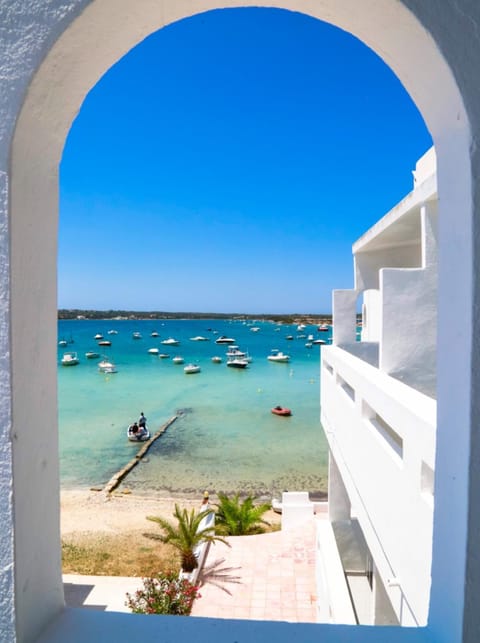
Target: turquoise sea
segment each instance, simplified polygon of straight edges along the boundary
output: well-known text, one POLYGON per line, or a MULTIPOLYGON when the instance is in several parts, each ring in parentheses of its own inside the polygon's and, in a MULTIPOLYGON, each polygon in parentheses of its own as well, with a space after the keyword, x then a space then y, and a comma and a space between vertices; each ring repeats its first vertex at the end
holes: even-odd
POLYGON ((144 411, 152 433, 181 408, 183 414, 152 447, 144 460, 129 475, 123 485, 139 493, 157 493, 176 496, 197 494, 204 490, 247 493, 270 496, 286 489, 306 490, 317 493, 326 491, 327 467, 327 445, 320 422, 319 393, 319 345, 305 346, 309 333, 316 339, 330 339, 331 332, 320 332, 312 325, 299 332, 296 327, 265 322, 255 322, 258 332, 251 332, 252 323, 233 320, 114 320, 64 320, 58 322, 58 337, 74 342, 58 349, 58 383, 61 480, 63 489, 100 486, 133 457, 139 446, 126 440, 126 427, 144 411), (248 351, 253 360, 246 370, 226 367, 226 346, 214 344, 219 335, 231 336, 240 348, 248 351), (86 360, 85 353, 89 349, 108 356, 116 363, 118 373, 109 375, 98 372, 98 359, 86 360), (184 356, 185 363, 194 362, 201 366, 201 373, 186 376, 182 366, 171 362, 174 355, 184 356), (81 360, 78 366, 64 367, 60 365, 62 353, 75 350, 81 360), (290 363, 271 363, 266 357, 276 348, 292 356, 290 363), (276 417, 270 409, 277 404, 291 408, 294 415, 288 418, 276 417), (112 347, 98 347, 94 337, 98 333, 112 341, 112 347), (156 347, 171 356, 167 360, 149 354, 147 349, 156 347), (180 346, 163 346, 161 341, 170 337, 178 338, 180 346), (211 361, 213 355, 221 356, 224 363, 216 364, 211 361), (189 340, 198 335, 210 338, 203 342, 189 340), (135 341, 131 334, 139 331, 143 338, 135 341), (109 329, 118 331, 117 335, 107 335, 109 329), (157 331, 160 337, 152 338, 151 331, 157 331))

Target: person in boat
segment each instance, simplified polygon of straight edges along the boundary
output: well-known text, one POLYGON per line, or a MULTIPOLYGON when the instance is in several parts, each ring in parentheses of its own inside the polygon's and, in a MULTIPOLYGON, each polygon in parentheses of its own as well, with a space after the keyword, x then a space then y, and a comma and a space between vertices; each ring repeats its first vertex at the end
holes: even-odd
POLYGON ((137 435, 139 431, 139 426, 136 421, 131 425, 130 430, 130 432, 135 435, 137 435))
POLYGON ((147 420, 143 412, 141 412, 140 417, 138 421, 138 426, 141 428, 145 429, 147 422, 147 420))
POLYGON ((275 408, 275 410, 280 410, 278 411, 282 410, 282 407, 279 405, 277 405, 275 408))

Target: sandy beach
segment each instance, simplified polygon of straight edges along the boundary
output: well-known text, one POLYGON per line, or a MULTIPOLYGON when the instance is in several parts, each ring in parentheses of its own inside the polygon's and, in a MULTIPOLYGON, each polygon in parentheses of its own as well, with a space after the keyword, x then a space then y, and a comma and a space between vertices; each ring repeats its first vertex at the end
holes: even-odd
MULTIPOLYGON (((103 575, 121 575, 142 576, 147 575, 160 568, 171 567, 177 559, 176 554, 167 546, 142 535, 146 532, 160 533, 158 527, 145 516, 160 516, 171 520, 176 502, 182 507, 200 509, 201 497, 193 498, 162 497, 129 493, 124 491, 110 494, 83 489, 61 491, 61 537, 64 544, 64 571, 71 573, 87 573, 103 575), (135 555, 132 555, 132 542, 135 546, 135 555)), ((270 523, 279 523, 279 515, 270 510, 264 517, 270 523)), ((211 497, 212 504, 217 499, 211 497)))
POLYGON ((130 493, 120 492, 107 495, 102 492, 98 492, 87 490, 61 490, 61 534, 63 538, 73 535, 102 533, 109 534, 127 533, 137 531, 145 531, 151 529, 152 523, 146 520, 147 515, 161 516, 170 519, 176 502, 186 508, 199 508, 202 498, 196 499, 163 498, 152 496, 135 495, 130 493))
MULTIPOLYGON (((115 534, 147 531, 152 529, 152 523, 145 518, 149 515, 159 516, 171 519, 176 502, 182 507, 199 509, 202 498, 181 498, 140 495, 124 492, 113 493, 107 496, 102 492, 91 491, 83 490, 61 490, 61 532, 62 538, 74 535, 103 533, 108 534, 115 534)), ((270 510, 264 517, 268 522, 279 522, 279 516, 270 510)), ((217 500, 212 496, 213 503, 217 500)))

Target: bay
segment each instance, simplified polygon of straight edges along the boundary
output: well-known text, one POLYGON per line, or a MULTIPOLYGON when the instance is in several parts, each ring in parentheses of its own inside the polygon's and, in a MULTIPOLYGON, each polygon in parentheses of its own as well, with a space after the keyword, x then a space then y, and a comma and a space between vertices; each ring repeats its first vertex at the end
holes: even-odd
POLYGON ((247 323, 237 320, 63 320, 58 322, 58 337, 74 343, 58 348, 58 395, 61 483, 63 488, 80 488, 102 485, 136 454, 139 445, 126 440, 126 428, 144 411, 152 432, 180 410, 181 415, 152 447, 147 456, 128 476, 124 485, 138 493, 156 493, 173 496, 197 495, 205 489, 215 492, 253 494, 258 497, 275 495, 284 490, 306 490, 319 496, 326 491, 328 460, 326 440, 320 422, 320 346, 305 347, 308 334, 327 341, 332 332, 318 332, 316 325, 300 330, 293 326, 264 322, 247 323), (246 370, 227 368, 225 355, 227 346, 214 343, 220 335, 231 336, 242 350, 247 350, 253 361, 246 370), (104 374, 98 371, 98 359, 87 360, 84 353, 93 349, 115 361, 118 373, 104 374), (75 350, 81 360, 78 366, 62 367, 60 363, 63 352, 75 350), (266 359, 273 349, 278 349, 292 356, 289 363, 273 363, 266 359), (277 417, 270 412, 276 404, 292 408, 292 417, 277 417), (191 361, 202 367, 199 374, 186 375, 182 367, 191 361), (98 332, 113 343, 110 347, 98 347, 94 337, 98 332), (180 346, 165 346, 161 342, 170 337, 180 340, 180 346), (148 353, 151 347, 170 356, 164 359, 148 353), (183 356, 185 364, 179 365, 172 362, 174 355, 183 356), (221 356, 224 363, 216 364, 211 361, 213 355, 221 356), (196 336, 206 337, 209 341, 191 341, 196 336), (133 332, 140 332, 142 339, 132 339, 133 332), (160 337, 150 337, 155 330, 160 337))

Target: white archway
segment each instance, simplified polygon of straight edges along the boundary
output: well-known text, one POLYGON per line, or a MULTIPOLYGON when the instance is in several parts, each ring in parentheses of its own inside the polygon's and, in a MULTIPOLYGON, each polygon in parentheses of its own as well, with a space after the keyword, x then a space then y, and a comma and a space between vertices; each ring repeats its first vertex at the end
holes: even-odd
MULTIPOLYGON (((58 461, 55 425, 56 411, 56 252, 58 185, 58 166, 67 132, 88 91, 111 65, 150 33, 174 21, 209 9, 259 5, 251 0, 135 0, 52 0, 47 12, 42 1, 28 12, 19 7, 18 20, 24 16, 26 27, 32 19, 44 27, 43 53, 37 48, 26 64, 32 78, 21 112, 15 100, 10 107, 17 122, 11 150, 10 204, 10 273, 1 274, 5 284, 10 283, 10 325, 3 326, 8 334, 3 348, 11 349, 11 428, 12 432, 16 626, 18 640, 31 640, 63 605, 58 520, 58 461)), ((468 471, 470 408, 469 372, 471 340, 472 263, 470 238, 472 217, 469 122, 458 87, 435 42, 416 17, 398 0, 264 0, 261 5, 300 11, 351 32, 379 54, 400 79, 422 113, 437 149, 440 204, 440 314, 439 345, 446 344, 448 329, 456 321, 455 355, 438 354, 439 419, 435 528, 434 569, 430 628, 437 640, 460 641, 464 605, 442 599, 442 584, 447 583, 463 596, 466 532, 467 474, 457 475, 459 471, 468 471), (447 444, 452 439, 452 425, 467 428, 456 436, 457 455, 453 460, 447 444), (460 374, 453 383, 447 375, 454 368, 460 374), (447 508, 446 484, 451 503, 447 508)), ((323 640, 340 640, 326 628, 323 640)), ((12 621, 3 619, 0 626, 12 627, 12 621)), ((396 633, 389 640, 401 640, 404 634, 396 633)), ((268 635, 264 629, 255 636, 260 639, 268 635)), ((348 641, 363 635, 350 632, 348 641)), ((302 627, 306 640, 312 630, 302 627)), ((238 627, 247 633, 249 625, 238 627)))

